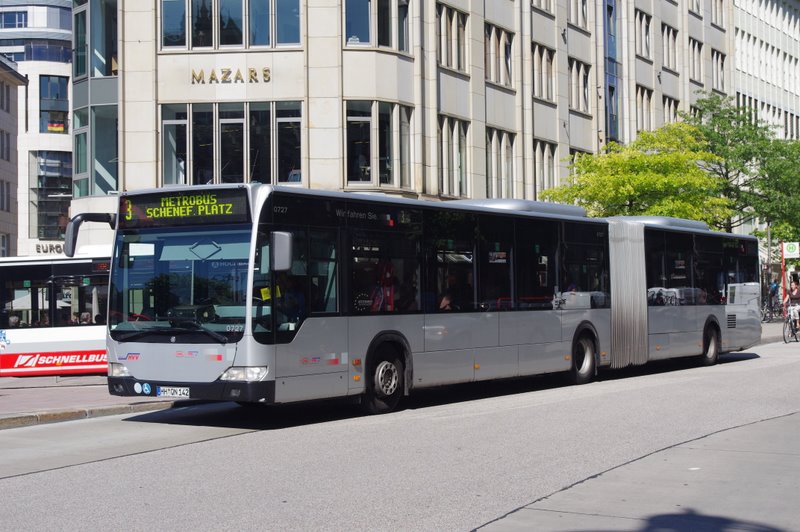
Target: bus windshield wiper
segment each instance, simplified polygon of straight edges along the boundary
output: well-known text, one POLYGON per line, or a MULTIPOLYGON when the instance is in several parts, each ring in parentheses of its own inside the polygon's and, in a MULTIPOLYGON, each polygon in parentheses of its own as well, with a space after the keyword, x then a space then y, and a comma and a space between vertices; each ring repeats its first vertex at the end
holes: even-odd
POLYGON ((224 344, 228 342, 228 338, 225 336, 207 328, 197 321, 189 320, 176 320, 171 322, 172 328, 186 329, 190 329, 205 333, 212 338, 224 344))
POLYGON ((120 342, 130 341, 152 334, 175 334, 188 332, 186 330, 201 332, 224 344, 228 342, 228 338, 214 331, 208 329, 199 323, 188 320, 173 322, 173 326, 169 327, 153 327, 129 332, 122 335, 116 340, 120 342))

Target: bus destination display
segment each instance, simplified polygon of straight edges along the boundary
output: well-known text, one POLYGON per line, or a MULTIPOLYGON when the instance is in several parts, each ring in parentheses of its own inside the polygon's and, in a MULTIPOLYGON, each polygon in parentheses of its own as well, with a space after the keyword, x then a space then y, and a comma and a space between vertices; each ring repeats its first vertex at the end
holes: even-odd
POLYGON ((249 208, 245 189, 229 189, 211 190, 171 192, 167 191, 161 193, 122 196, 120 200, 119 217, 119 227, 123 228, 230 223, 246 223, 250 221, 249 208))

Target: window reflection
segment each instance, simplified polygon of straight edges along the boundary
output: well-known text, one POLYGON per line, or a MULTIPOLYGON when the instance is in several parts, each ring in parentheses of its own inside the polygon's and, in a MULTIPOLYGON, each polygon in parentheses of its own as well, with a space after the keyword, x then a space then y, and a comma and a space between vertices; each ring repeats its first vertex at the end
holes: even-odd
POLYGON ((242 0, 219 0, 219 23, 220 45, 241 45, 243 42, 243 15, 242 0))
POLYGON ((298 44, 300 41, 300 13, 299 0, 276 0, 276 11, 277 17, 276 26, 277 40, 278 44, 298 44))
POLYGON ((192 0, 192 47, 210 47, 213 43, 213 29, 211 5, 211 0, 192 0))
POLYGON ((270 9, 269 0, 251 0, 249 13, 250 21, 250 45, 257 46, 261 46, 270 44, 270 9))
POLYGON ((162 0, 162 43, 164 47, 186 46, 185 15, 185 4, 184 0, 162 0))
POLYGON ((276 107, 277 120, 278 162, 278 182, 300 183, 302 177, 301 168, 301 108, 299 102, 277 102, 276 107))

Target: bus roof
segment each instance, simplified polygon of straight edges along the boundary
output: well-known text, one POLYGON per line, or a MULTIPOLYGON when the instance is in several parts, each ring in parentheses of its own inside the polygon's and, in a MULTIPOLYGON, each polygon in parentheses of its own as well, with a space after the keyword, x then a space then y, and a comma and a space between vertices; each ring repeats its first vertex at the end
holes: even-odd
POLYGON ((727 233, 711 229, 706 223, 701 221, 684 219, 662 216, 652 216, 642 215, 640 216, 620 216, 606 218, 610 221, 616 221, 635 222, 640 223, 648 227, 684 232, 701 233, 707 233, 714 236, 728 236, 738 238, 757 240, 755 236, 727 233))

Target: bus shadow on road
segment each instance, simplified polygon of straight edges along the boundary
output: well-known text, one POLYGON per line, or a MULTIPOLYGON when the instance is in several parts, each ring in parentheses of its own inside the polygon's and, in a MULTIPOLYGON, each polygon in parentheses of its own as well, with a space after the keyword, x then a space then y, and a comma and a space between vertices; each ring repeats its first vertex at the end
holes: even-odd
MULTIPOLYGON (((736 531, 759 532, 780 532, 784 529, 756 522, 699 513, 692 509, 687 509, 682 512, 650 516, 636 532, 673 532, 688 531, 731 532, 736 531)), ((590 529, 595 532, 606 532, 601 529, 590 529)))
MULTIPOLYGON (((125 420, 134 422, 205 426, 256 431, 267 430, 276 430, 337 421, 366 416, 353 398, 340 398, 283 405, 257 405, 241 406, 231 402, 210 403, 189 401, 180 403, 173 408, 134 416, 125 420)), ((569 385, 567 374, 547 374, 535 376, 459 384, 416 390, 401 403, 401 410, 415 410, 564 387, 569 385)), ((693 369, 699 369, 697 359, 684 358, 650 362, 646 365, 614 370, 601 371, 596 380, 602 382, 693 369)), ((740 352, 721 355, 718 363, 727 364, 757 359, 758 355, 751 352, 740 352)))

